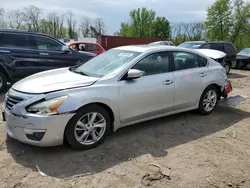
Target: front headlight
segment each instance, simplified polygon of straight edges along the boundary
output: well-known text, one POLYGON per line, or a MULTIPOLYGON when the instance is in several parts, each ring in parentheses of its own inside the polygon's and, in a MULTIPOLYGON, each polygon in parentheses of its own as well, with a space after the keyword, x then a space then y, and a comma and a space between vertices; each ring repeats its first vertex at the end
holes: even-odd
POLYGON ((69 96, 61 96, 63 97, 54 98, 46 101, 42 101, 42 102, 34 104, 28 107, 27 110, 28 112, 40 115, 48 115, 57 114, 57 110, 63 103, 68 97, 69 96))

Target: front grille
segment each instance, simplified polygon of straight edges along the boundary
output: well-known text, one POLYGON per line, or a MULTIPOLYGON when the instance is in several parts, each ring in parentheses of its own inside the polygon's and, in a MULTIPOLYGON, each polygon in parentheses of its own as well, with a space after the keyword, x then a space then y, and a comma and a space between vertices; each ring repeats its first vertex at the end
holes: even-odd
POLYGON ((5 103, 6 104, 6 108, 9 110, 11 110, 12 107, 20 102, 24 100, 23 98, 15 96, 9 95, 7 95, 5 103))

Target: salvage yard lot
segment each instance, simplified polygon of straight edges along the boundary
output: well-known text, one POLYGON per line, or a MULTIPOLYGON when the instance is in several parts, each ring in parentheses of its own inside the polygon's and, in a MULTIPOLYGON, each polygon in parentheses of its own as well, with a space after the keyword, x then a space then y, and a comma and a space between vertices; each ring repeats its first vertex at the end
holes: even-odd
MULTIPOLYGON (((49 148, 40 148, 22 144, 14 140, 6 138, 6 131, 2 121, 0 125, 0 187, 30 187, 34 188, 39 187, 58 187, 62 188, 66 187, 113 188, 136 188, 149 186, 161 188, 170 187, 182 188, 215 187, 239 187, 250 188, 250 140, 250 100, 249 98, 235 108, 219 105, 215 111, 209 116, 202 116, 192 112, 183 113, 123 128, 119 130, 111 136, 107 138, 105 142, 98 147, 94 149, 86 151, 74 151, 68 145, 64 146, 49 148), (162 176, 157 176, 157 171, 171 168, 170 178, 162 176), (154 176, 154 180, 145 181, 145 177, 154 176), (45 174, 38 174, 38 168, 45 174)), ((234 88, 232 95, 239 95, 250 96, 250 72, 244 71, 233 70, 229 77, 234 88)))

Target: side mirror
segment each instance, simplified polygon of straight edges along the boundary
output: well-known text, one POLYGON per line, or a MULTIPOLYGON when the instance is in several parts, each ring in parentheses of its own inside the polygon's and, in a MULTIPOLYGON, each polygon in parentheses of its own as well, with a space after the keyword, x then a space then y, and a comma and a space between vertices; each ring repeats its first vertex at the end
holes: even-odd
POLYGON ((141 77, 142 73, 142 71, 135 69, 130 69, 127 74, 127 77, 125 78, 130 79, 136 79, 141 77))
POLYGON ((66 45, 62 46, 62 50, 61 48, 62 52, 70 52, 70 50, 68 46, 66 45))

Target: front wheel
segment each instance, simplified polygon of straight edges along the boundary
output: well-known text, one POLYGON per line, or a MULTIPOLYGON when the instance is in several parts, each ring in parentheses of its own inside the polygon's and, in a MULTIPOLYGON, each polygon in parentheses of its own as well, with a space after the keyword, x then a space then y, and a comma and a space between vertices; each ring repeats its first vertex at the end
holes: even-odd
POLYGON ((213 86, 209 86, 203 93, 200 99, 198 111, 203 115, 207 115, 211 113, 215 108, 218 102, 218 92, 217 88, 213 86))
POLYGON ((84 150, 93 148, 99 145, 104 139, 110 131, 111 129, 111 119, 109 113, 102 107, 98 105, 88 105, 90 106, 83 107, 69 122, 66 128, 65 132, 66 138, 70 145, 75 149, 82 149, 84 150))
POLYGON ((7 80, 5 76, 1 71, 0 74, 0 92, 3 92, 7 87, 7 80))

